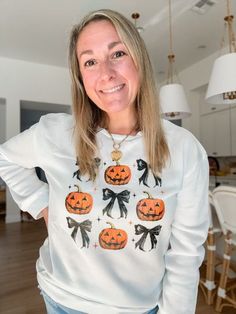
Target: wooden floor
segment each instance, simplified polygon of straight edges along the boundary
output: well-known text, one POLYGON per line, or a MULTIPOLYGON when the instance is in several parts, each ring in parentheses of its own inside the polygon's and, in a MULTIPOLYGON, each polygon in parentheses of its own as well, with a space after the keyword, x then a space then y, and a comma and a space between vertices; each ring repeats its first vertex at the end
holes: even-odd
MULTIPOLYGON (((42 219, 41 221, 29 222, 6 224, 0 221, 0 314, 44 314, 45 312, 44 304, 37 287, 35 266, 35 262, 38 256, 38 250, 45 238, 47 232, 42 219)), ((199 289, 198 304, 196 314, 216 314, 212 307, 205 304, 202 293, 199 289)), ((234 314, 236 313, 235 309, 229 308, 225 308, 222 313, 225 314, 234 314)))

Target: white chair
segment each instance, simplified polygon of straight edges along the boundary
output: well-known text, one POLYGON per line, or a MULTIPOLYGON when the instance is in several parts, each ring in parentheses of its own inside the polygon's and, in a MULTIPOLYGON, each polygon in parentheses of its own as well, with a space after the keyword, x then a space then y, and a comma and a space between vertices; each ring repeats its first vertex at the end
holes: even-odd
POLYGON ((232 266, 230 262, 233 249, 236 247, 236 187, 223 186, 219 186, 212 191, 214 204, 224 236, 225 240, 223 261, 222 270, 220 277, 219 285, 217 290, 216 309, 217 312, 221 312, 224 306, 230 306, 236 309, 236 296, 235 292, 236 288, 236 278, 232 279, 229 279, 229 271, 232 266))
POLYGON ((205 259, 206 268, 205 277, 200 279, 200 287, 206 300, 206 303, 209 305, 213 304, 213 300, 216 292, 215 271, 215 267, 217 266, 216 249, 216 237, 222 235, 222 232, 215 208, 213 200, 213 195, 209 190, 209 197, 208 195, 209 205, 209 212, 210 224, 206 244, 206 261, 205 259))

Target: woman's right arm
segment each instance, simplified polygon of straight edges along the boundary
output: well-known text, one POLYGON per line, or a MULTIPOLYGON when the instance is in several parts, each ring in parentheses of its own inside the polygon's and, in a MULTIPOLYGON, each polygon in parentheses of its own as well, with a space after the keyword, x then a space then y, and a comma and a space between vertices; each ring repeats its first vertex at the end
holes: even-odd
POLYGON ((14 137, 2 145, 0 145, 0 176, 7 184, 13 198, 21 210, 29 212, 36 220, 44 216, 47 220, 47 212, 46 208, 48 207, 48 185, 40 180, 39 179, 35 171, 35 167, 40 166, 39 151, 38 152, 39 143, 37 143, 38 133, 38 124, 33 126, 33 127, 14 137))

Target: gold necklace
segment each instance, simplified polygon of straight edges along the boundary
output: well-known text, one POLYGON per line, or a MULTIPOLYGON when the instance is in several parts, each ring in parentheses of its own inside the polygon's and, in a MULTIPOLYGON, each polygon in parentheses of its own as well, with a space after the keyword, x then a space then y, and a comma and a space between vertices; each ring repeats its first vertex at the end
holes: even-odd
POLYGON ((107 130, 109 134, 110 135, 113 142, 113 146, 114 150, 111 153, 112 162, 113 161, 119 162, 120 158, 121 159, 123 155, 120 149, 122 143, 129 137, 131 133, 135 130, 136 126, 119 142, 115 142, 115 141, 112 135, 109 131, 110 130, 107 130))

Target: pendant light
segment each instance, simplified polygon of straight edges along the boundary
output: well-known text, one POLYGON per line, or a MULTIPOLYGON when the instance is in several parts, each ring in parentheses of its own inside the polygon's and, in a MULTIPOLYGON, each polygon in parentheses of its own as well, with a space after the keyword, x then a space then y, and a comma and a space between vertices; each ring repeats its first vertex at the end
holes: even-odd
POLYGON ((215 60, 210 78, 208 87, 206 95, 206 102, 213 104, 236 104, 236 46, 235 35, 233 29, 233 22, 234 16, 230 12, 230 2, 231 1, 227 0, 227 16, 223 17, 228 31, 229 53, 221 56, 215 60))
POLYGON ((137 20, 139 19, 140 15, 138 12, 134 12, 134 14, 133 12, 131 16, 132 18, 133 20, 134 18, 134 24, 138 32, 141 33, 144 31, 143 27, 139 26, 137 26, 137 20))
POLYGON ((161 111, 162 109, 161 116, 166 119, 171 120, 182 119, 190 116, 191 114, 190 109, 188 105, 184 90, 182 85, 174 82, 174 74, 178 77, 177 73, 174 73, 174 69, 175 56, 173 52, 173 46, 171 12, 171 0, 169 0, 169 48, 168 63, 167 84, 161 87, 159 92, 161 111))

